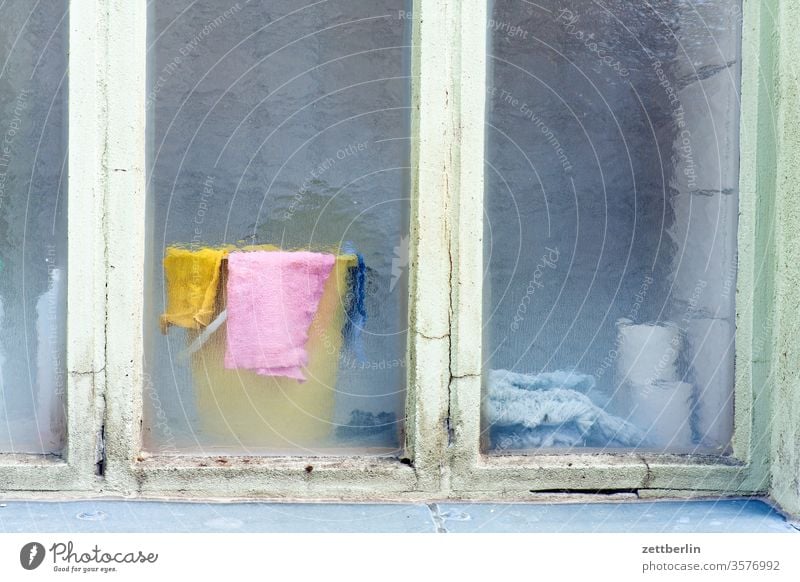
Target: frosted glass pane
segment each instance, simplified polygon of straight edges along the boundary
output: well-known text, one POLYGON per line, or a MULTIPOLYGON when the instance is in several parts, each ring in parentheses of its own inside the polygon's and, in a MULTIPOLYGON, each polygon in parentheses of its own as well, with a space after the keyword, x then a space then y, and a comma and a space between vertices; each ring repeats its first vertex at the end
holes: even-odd
POLYGON ((737 209, 740 42, 740 4, 733 0, 675 0, 650 2, 545 0, 533 2, 496 0, 490 9, 486 206, 486 346, 483 419, 484 448, 495 453, 545 448, 593 450, 637 449, 653 451, 727 453, 732 432, 737 209))
POLYGON ((146 368, 144 442, 145 450, 166 454, 397 454, 402 444, 406 372, 408 201, 409 182, 410 22, 405 16, 409 2, 394 0, 331 0, 326 2, 267 0, 233 3, 205 0, 150 2, 148 50, 149 67, 148 258, 146 273, 146 368), (304 267, 280 265, 275 253, 288 260, 305 252, 336 257, 334 266, 317 279, 304 267), (211 292, 203 314, 177 317, 162 331, 160 318, 176 300, 204 299, 211 292), (170 273, 170 264, 189 264, 190 281, 201 281, 202 293, 180 286, 170 273), (248 269, 231 254, 202 264, 200 254, 218 258, 222 249, 258 254, 248 269), (287 347, 308 357, 304 369, 286 363, 287 347))
POLYGON ((65 329, 67 268, 66 227, 67 193, 67 52, 68 32, 67 1, 31 2, 27 0, 8 0, 0 3, 0 452, 46 454, 62 451, 65 433, 65 329))

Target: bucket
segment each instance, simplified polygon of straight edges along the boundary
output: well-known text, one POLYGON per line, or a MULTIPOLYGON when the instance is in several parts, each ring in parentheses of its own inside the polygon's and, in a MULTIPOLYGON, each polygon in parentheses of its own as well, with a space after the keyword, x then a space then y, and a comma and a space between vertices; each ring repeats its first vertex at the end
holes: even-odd
MULTIPOLYGON (((222 325, 190 359, 199 417, 204 430, 227 442, 234 441, 240 446, 272 454, 310 453, 321 447, 330 448, 338 369, 343 338, 342 331, 345 318, 345 297, 349 287, 348 280, 350 269, 358 264, 355 255, 339 255, 327 280, 317 311, 310 327, 307 347, 309 362, 304 371, 307 381, 302 383, 290 378, 263 376, 244 369, 225 369, 224 362, 226 343, 226 326, 222 325)), ((222 293, 219 310, 227 303, 224 295, 226 271, 223 267, 220 288, 222 293)), ((189 332, 187 340, 190 344, 200 332, 189 332)))

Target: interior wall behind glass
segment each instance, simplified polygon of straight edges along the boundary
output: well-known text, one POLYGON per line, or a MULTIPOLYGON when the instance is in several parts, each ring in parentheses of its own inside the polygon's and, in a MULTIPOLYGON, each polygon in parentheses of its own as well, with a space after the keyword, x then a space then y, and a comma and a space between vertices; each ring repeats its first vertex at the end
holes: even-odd
POLYGON ((737 0, 657 0, 652 2, 551 0, 533 2, 496 0, 490 8, 486 205, 486 246, 484 448, 497 453, 545 448, 626 449, 727 453, 732 432, 735 306, 741 6, 737 0))
POLYGON ((150 3, 148 33, 148 258, 146 268, 146 362, 144 443, 146 450, 168 454, 396 454, 401 448, 405 393, 410 132, 410 3, 403 0, 253 1, 177 0, 150 3), (238 252, 326 253, 338 257, 309 332, 307 383, 224 366, 232 328, 221 315, 230 297, 229 258, 223 259, 212 321, 194 330, 171 325, 164 336, 158 320, 168 307, 170 287, 163 260, 171 249, 216 251, 225 248, 238 252), (333 320, 317 326, 322 309, 329 309, 333 320))
POLYGON ((65 337, 67 266, 66 229, 67 191, 67 59, 68 29, 67 0, 32 2, 28 0, 8 0, 0 3, 0 452, 39 454, 60 453, 65 439, 65 337))

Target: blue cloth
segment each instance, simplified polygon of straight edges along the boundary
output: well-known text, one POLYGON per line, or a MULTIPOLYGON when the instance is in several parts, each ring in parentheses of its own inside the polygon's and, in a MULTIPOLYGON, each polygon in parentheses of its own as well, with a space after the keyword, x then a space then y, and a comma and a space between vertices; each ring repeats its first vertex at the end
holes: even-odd
POLYGON ((646 444, 642 431, 626 420, 612 415, 593 403, 584 392, 590 391, 596 383, 592 376, 569 371, 562 371, 534 374, 525 374, 504 370, 490 370, 488 374, 488 391, 483 405, 485 417, 490 427, 491 440, 494 448, 498 450, 550 447, 634 447, 646 444))
MULTIPOLYGON (((363 343, 361 335, 367 321, 366 300, 366 267, 363 254, 356 252, 357 260, 357 265, 350 269, 350 297, 347 305, 346 320, 344 326, 343 334, 346 347, 352 350, 358 360, 363 361, 365 357, 363 343)), ((349 243, 345 248, 345 252, 351 252, 346 249, 350 247, 349 243)))

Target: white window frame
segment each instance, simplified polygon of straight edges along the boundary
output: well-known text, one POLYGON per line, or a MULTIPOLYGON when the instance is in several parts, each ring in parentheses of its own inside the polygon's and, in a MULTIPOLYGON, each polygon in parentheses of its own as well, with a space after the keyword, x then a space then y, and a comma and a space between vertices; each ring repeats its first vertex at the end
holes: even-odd
MULTIPOLYGON (((113 3, 108 15, 109 59, 107 75, 108 113, 107 177, 110 194, 108 204, 108 345, 107 378, 112 396, 109 400, 106 419, 106 481, 115 488, 134 493, 325 498, 377 499, 420 492, 435 493, 441 489, 441 462, 446 442, 446 400, 449 369, 448 310, 449 262, 447 256, 446 199, 438 194, 447 182, 446 155, 439 141, 445 124, 447 79, 438 74, 451 51, 432 51, 433 59, 421 60, 415 52, 412 76, 418 79, 413 89, 413 102, 433 104, 412 117, 412 133, 425 136, 412 151, 413 177, 411 236, 410 330, 408 336, 409 377, 407 386, 405 454, 400 458, 352 457, 271 457, 143 456, 141 450, 142 400, 145 377, 143 369, 143 273, 145 258, 145 231, 146 7, 144 1, 113 3)), ((417 1, 412 45, 445 46, 449 39, 436 24, 442 22, 448 2, 417 1)))
POLYGON ((104 390, 104 370, 105 266, 102 223, 104 197, 101 150, 102 135, 96 118, 101 105, 99 67, 102 56, 97 40, 99 12, 94 2, 72 1, 69 14, 68 135, 68 248, 66 382, 66 444, 61 456, 17 454, 0 454, 0 491, 85 491, 97 488, 96 474, 102 461, 102 425, 104 390))
POLYGON ((144 312, 147 17, 145 0, 71 0, 70 5, 67 417, 68 437, 63 459, 0 454, 0 491, 79 491, 90 494, 164 495, 367 500, 462 499, 526 500, 550 491, 594 492, 635 491, 641 496, 764 493, 770 485, 800 511, 800 493, 791 491, 791 467, 798 468, 799 450, 787 470, 775 468, 783 459, 776 443, 799 438, 800 397, 786 392, 800 365, 774 354, 795 340, 796 308, 788 299, 798 294, 800 269, 784 274, 779 266, 800 254, 788 241, 800 223, 797 213, 780 214, 778 230, 773 223, 776 211, 791 209, 799 139, 776 129, 775 118, 800 124, 798 98, 774 104, 772 92, 781 73, 792 79, 788 56, 800 42, 791 39, 791 18, 800 8, 771 0, 744 0, 744 22, 740 152, 739 275, 737 285, 735 424, 732 457, 628 454, 540 454, 494 457, 480 450, 480 407, 483 357, 482 342, 483 226, 487 16, 486 0, 414 0, 412 56, 412 198, 406 439, 402 458, 144 456, 140 451, 145 374, 143 368, 144 312), (103 478, 94 475, 99 462, 104 470, 103 478))
MULTIPOLYGON (((653 453, 587 454, 536 453, 524 455, 488 455, 481 453, 481 428, 480 409, 483 365, 482 332, 484 181, 484 123, 485 119, 487 26, 484 3, 479 0, 461 2, 460 86, 457 91, 461 131, 459 181, 452 204, 458 216, 451 229, 455 260, 453 295, 454 314, 452 330, 454 342, 450 405, 454 434, 451 460, 452 490, 458 497, 483 496, 527 498, 538 492, 575 491, 601 493, 628 491, 647 496, 712 494, 743 494, 764 492, 768 489, 770 429, 768 406, 769 380, 758 366, 762 354, 753 353, 758 333, 772 333, 759 324, 765 314, 763 301, 756 300, 769 294, 769 272, 762 270, 768 250, 758 247, 758 241, 768 237, 772 223, 756 222, 771 203, 769 192, 756 182, 763 152, 756 145, 768 138, 758 126, 759 117, 747 114, 765 109, 758 90, 766 72, 761 67, 762 30, 757 26, 744 26, 740 137, 741 147, 738 244, 739 274, 737 278, 734 400, 735 414, 731 456, 657 454, 653 453)), ((744 0, 743 23, 761 25, 761 3, 744 0)))

